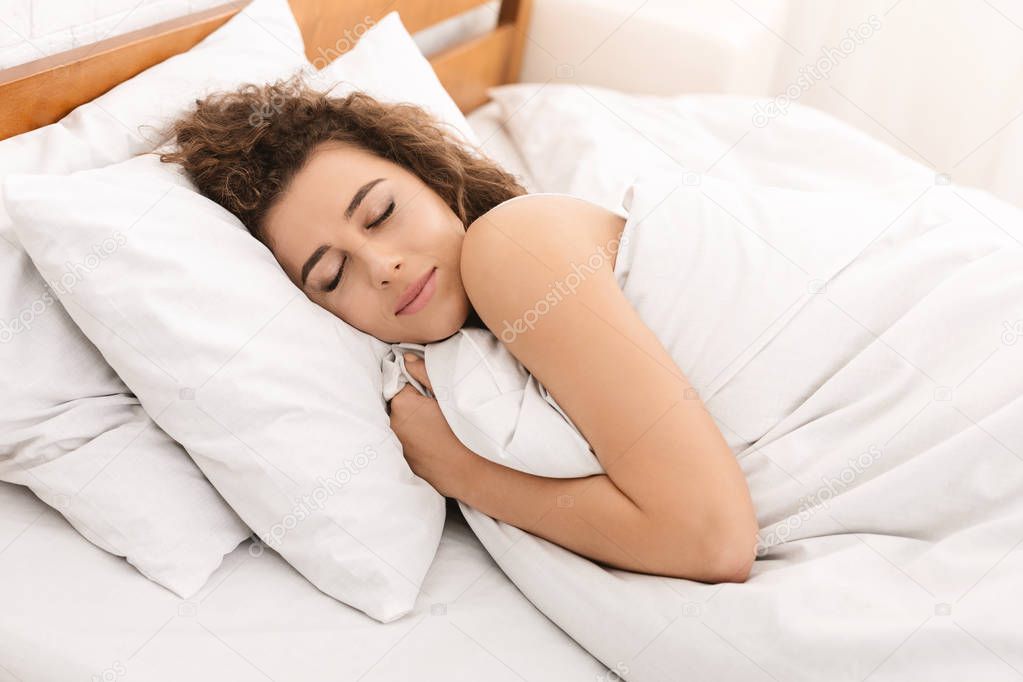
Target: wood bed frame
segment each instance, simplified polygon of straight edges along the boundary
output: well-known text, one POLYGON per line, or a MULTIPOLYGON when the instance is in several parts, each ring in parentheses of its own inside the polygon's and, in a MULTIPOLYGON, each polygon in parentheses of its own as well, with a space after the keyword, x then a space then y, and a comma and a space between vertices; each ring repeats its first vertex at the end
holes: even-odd
MULTIPOLYGON (((250 0, 239 0, 0 71, 0 140, 58 121, 76 107, 95 98, 151 66, 194 46, 247 5, 250 0)), ((517 81, 532 0, 501 0, 497 26, 486 34, 454 45, 429 59, 440 80, 459 107, 466 113, 487 102, 486 87, 517 81)), ((321 68, 354 45, 343 38, 345 30, 364 22, 366 15, 378 20, 391 11, 398 11, 409 33, 414 33, 481 5, 489 0, 288 0, 304 38, 308 61, 321 68)))

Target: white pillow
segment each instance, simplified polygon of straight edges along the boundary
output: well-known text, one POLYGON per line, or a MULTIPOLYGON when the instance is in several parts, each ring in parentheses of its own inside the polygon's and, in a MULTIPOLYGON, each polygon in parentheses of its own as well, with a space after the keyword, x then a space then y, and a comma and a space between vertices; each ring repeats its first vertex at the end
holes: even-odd
MULTIPOLYGON (((348 326, 305 299, 291 284, 269 253, 226 211, 198 195, 180 173, 147 156, 110 168, 65 178, 22 177, 5 189, 23 209, 18 236, 30 233, 48 241, 42 254, 32 247, 43 272, 55 272, 77 245, 90 244, 87 233, 103 240, 126 216, 141 217, 139 202, 146 196, 159 205, 130 231, 133 236, 96 273, 61 299, 163 427, 184 445, 232 505, 263 538, 322 590, 386 623, 410 611, 439 542, 445 507, 443 498, 408 469, 382 403, 379 362, 389 346, 348 326), (35 204, 41 190, 49 209, 35 204), (43 226, 61 222, 60 232, 43 226), (227 254, 214 264, 211 253, 227 254), (154 220, 152 233, 140 228, 154 220), (336 496, 341 481, 348 490, 336 496), (268 379, 278 390, 265 390, 268 379), (266 291, 255 296, 256 283, 266 291), (250 327, 258 319, 266 328, 250 327)), ((367 32, 353 50, 333 62, 321 75, 327 85, 341 79, 384 100, 412 101, 450 123, 473 145, 475 135, 393 12, 367 32)))
MULTIPOLYGON (((178 444, 158 428, 95 348, 69 318, 17 242, 4 207, 0 201, 0 363, 6 376, 0 386, 0 479, 26 485, 46 503, 56 508, 88 539, 109 552, 123 556, 147 576, 185 598, 197 591, 221 562, 250 532, 221 498, 178 444)), ((156 128, 184 113, 202 94, 246 81, 265 81, 291 73, 307 64, 300 32, 286 0, 256 0, 189 51, 167 59, 78 108, 59 122, 0 142, 0 178, 14 172, 63 173, 124 160, 155 145, 146 139, 145 125, 156 128)), ((105 261, 102 243, 95 254, 53 277, 56 286, 71 286, 105 261)))
POLYGON ((143 155, 109 167, 62 176, 10 175, 3 190, 18 236, 46 278, 60 278, 65 262, 81 262, 97 243, 112 245, 102 263, 59 299, 162 428, 180 443, 249 526, 321 590, 386 622, 410 611, 439 541, 445 511, 444 498, 409 470, 385 412, 380 368, 367 337, 307 299, 289 280, 272 255, 230 212, 195 191, 179 166, 160 163, 156 155, 143 155))

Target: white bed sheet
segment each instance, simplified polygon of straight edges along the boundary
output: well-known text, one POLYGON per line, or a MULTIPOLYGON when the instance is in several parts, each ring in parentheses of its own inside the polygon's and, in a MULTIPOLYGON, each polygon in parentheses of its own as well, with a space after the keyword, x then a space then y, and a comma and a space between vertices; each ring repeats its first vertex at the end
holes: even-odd
POLYGON ((318 591, 275 554, 247 541, 229 556, 200 593, 185 601, 141 576, 133 567, 82 539, 66 521, 22 487, 2 483, 0 493, 0 681, 59 682, 76 679, 167 681, 194 680, 367 680, 593 680, 607 670, 535 609, 502 573, 469 530, 455 506, 451 508, 438 553, 413 614, 385 626, 318 591))

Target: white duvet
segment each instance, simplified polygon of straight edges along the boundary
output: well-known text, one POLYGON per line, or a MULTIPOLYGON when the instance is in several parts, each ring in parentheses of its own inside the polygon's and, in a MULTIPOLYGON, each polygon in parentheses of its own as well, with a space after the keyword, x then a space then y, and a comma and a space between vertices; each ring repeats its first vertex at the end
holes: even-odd
MULTIPOLYGON (((678 116, 678 141, 704 143, 705 159, 675 149, 692 167, 649 165, 628 184, 604 175, 587 198, 612 205, 607 188, 622 188, 628 219, 614 271, 621 288, 699 392, 747 476, 760 526, 758 560, 747 583, 715 585, 609 569, 462 505, 472 529, 512 580, 543 612, 622 678, 631 680, 746 679, 1015 679, 1023 668, 1023 578, 1019 547, 1023 532, 1023 213, 985 193, 941 182, 907 160, 878 155, 878 174, 899 175, 888 187, 834 182, 826 192, 768 186, 786 177, 749 178, 712 159, 714 142, 678 116)), ((599 463, 556 402, 488 332, 466 329, 445 341, 422 348, 441 408, 458 437, 477 453, 516 468, 547 476, 579 476, 599 472, 599 463)), ((869 148, 851 149, 848 127, 798 108, 771 131, 780 140, 794 140, 805 130, 818 148, 839 158, 869 157, 869 148)), ((743 119, 749 100, 720 100, 718 128, 743 119)), ((792 160, 791 178, 811 177, 802 148, 772 149, 792 160)), ((384 364, 392 391, 402 383, 400 361, 384 364)), ((604 134, 603 146, 625 148, 624 140, 604 134)), ((566 131, 566 119, 546 126, 566 131)), ((541 191, 569 191, 551 183, 541 191)))

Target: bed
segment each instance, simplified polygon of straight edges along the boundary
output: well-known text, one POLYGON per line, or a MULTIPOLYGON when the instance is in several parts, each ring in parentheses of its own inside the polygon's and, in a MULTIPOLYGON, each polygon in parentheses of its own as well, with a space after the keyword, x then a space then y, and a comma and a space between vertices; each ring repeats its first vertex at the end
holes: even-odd
MULTIPOLYGON (((845 576, 845 609, 804 621, 795 620, 813 613, 813 603, 788 602, 771 584, 772 562, 762 562, 746 586, 710 586, 672 580, 652 580, 604 569, 561 548, 451 503, 439 549, 413 613, 385 626, 319 592, 275 554, 247 541, 233 551, 197 596, 183 600, 145 579, 124 562, 88 543, 56 513, 22 487, 0 485, 0 680, 133 679, 345 680, 464 679, 552 680, 811 679, 815 656, 791 648, 802 643, 834 645, 829 679, 902 679, 924 657, 943 648, 970 657, 983 679, 1014 679, 1020 672, 1019 615, 997 605, 999 590, 1018 586, 1018 539, 1003 532, 1019 527, 1009 522, 987 549, 1003 556, 959 598, 922 598, 904 569, 858 547, 850 534, 828 551, 840 571, 844 553, 857 549, 888 582, 903 580, 905 592, 890 591, 873 600, 856 596, 857 574, 845 576), (886 631, 857 630, 888 655, 855 661, 856 651, 843 651, 845 617, 860 610, 892 618, 886 631), (757 594, 757 612, 745 623, 719 620, 741 612, 747 594, 757 594), (962 617, 957 630, 949 616, 962 617)), ((533 192, 567 192, 619 211, 621 194, 637 172, 672 168, 678 163, 727 178, 798 188, 875 187, 898 183, 943 184, 939 176, 837 120, 801 106, 763 130, 751 125, 752 99, 716 96, 643 98, 596 87, 512 83, 517 73, 529 3, 504 2, 496 31, 433 57, 433 65, 490 154, 533 192), (562 142, 556 159, 551 145, 562 142)), ((81 67, 93 75, 50 110, 30 109, 4 122, 7 136, 46 122, 156 59, 161 50, 181 49, 226 16, 220 9, 130 42, 135 64, 120 74, 100 64, 81 67)), ((352 3, 403 12, 410 30, 426 27, 479 2, 352 3)), ((0 84, 0 94, 25 97, 31 87, 62 82, 59 61, 35 66, 36 76, 0 84)), ((310 46, 331 42, 331 21, 311 21, 318 2, 292 2, 310 46)), ((810 566, 805 584, 823 592, 835 574, 810 566)), ((116 60, 116 51, 89 55, 91 60, 116 60)))
POLYGON ((130 565, 88 543, 63 519, 24 488, 0 483, 0 598, 4 605, 0 619, 0 678, 6 682, 87 679, 150 680, 299 680, 306 679, 371 680, 441 679, 449 680, 594 679, 607 670, 538 611, 500 571, 455 509, 449 516, 438 553, 414 613, 385 626, 319 592, 277 555, 247 541, 230 555, 201 592, 184 601, 138 574, 130 565))

